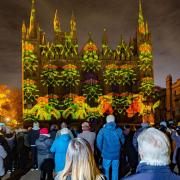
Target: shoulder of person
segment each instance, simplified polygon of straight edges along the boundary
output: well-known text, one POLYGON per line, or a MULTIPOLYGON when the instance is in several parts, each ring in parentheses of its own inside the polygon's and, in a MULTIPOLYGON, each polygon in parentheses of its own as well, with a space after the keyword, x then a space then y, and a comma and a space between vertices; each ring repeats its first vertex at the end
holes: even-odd
POLYGON ((122 133, 122 129, 120 127, 116 127, 116 131, 119 133, 122 133))

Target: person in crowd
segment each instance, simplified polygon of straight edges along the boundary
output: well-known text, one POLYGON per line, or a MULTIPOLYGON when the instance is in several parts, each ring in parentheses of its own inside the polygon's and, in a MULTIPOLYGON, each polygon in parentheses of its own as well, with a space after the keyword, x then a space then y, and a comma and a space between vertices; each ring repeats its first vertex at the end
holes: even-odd
POLYGON ((115 122, 115 116, 113 115, 108 115, 106 118, 106 122, 107 122, 102 129, 101 128, 97 136, 97 147, 102 154, 103 155, 101 155, 103 159, 102 166, 107 180, 111 179, 109 173, 110 168, 112 165, 112 180, 118 180, 119 175, 119 171, 120 155, 121 147, 124 143, 124 136, 121 129, 117 127, 116 123, 115 122))
POLYGON ((104 178, 102 174, 100 172, 96 165, 93 154, 91 148, 89 144, 85 139, 79 138, 74 138, 69 144, 66 156, 66 162, 64 170, 57 175, 55 179, 56 180, 100 180, 104 180, 104 178))
POLYGON ((88 142, 90 145, 93 152, 94 154, 94 144, 96 136, 96 133, 95 132, 91 132, 90 124, 88 122, 84 122, 83 124, 82 122, 82 133, 78 134, 79 139, 80 138, 83 138, 88 141, 88 142))
POLYGON ((78 125, 75 125, 75 124, 71 126, 71 129, 70 129, 73 135, 73 137, 78 137, 78 134, 80 134, 82 127, 78 125))
POLYGON ((138 152, 138 144, 137 139, 140 134, 145 130, 148 128, 149 128, 149 123, 145 122, 143 122, 142 124, 141 122, 141 127, 134 133, 133 140, 133 145, 136 151, 138 152))
POLYGON ((175 147, 173 155, 173 161, 172 161, 174 165, 177 165, 178 167, 179 175, 180 173, 180 160, 179 162, 180 157, 178 156, 180 156, 178 148, 179 150, 180 148, 180 123, 178 127, 177 125, 176 131, 173 131, 171 135, 172 140, 174 141, 175 147))
POLYGON ((7 153, 4 148, 1 144, 1 139, 0 141, 0 180, 1 180, 1 177, 4 176, 5 173, 4 162, 5 157, 6 159, 7 153))
POLYGON ((41 128, 40 131, 40 135, 38 139, 37 139, 35 143, 37 150, 38 168, 39 170, 42 163, 44 160, 45 159, 49 158, 53 158, 53 154, 50 151, 51 146, 53 142, 54 141, 50 138, 50 134, 48 134, 48 129, 46 128, 41 128))
POLYGON ((45 160, 47 161, 47 159, 52 159, 52 161, 50 161, 49 162, 49 166, 51 166, 51 162, 53 163, 53 154, 51 153, 50 149, 53 142, 54 141, 50 138, 50 134, 48 134, 48 129, 46 128, 41 128, 40 131, 40 135, 38 139, 36 140, 35 145, 36 143, 37 153, 38 165, 38 169, 41 170, 41 179, 43 180, 43 179, 45 180, 46 179, 46 175, 50 175, 48 177, 52 179, 53 175, 52 172, 53 174, 53 169, 50 170, 52 170, 51 174, 48 170, 48 174, 46 170, 45 172, 45 168, 42 168, 42 166, 45 160))
POLYGON ((67 123, 63 122, 61 124, 61 129, 57 131, 56 136, 57 137, 61 135, 62 134, 61 131, 64 131, 65 128, 66 131, 66 133, 67 131, 70 136, 72 140, 74 137, 71 131, 71 130, 68 129, 67 123))
POLYGON ((135 149, 133 145, 133 140, 134 132, 132 131, 130 126, 129 125, 125 125, 123 129, 124 129, 123 132, 123 133, 125 137, 124 149, 125 157, 127 157, 127 160, 130 166, 130 170, 131 172, 129 173, 134 174, 136 172, 136 168, 138 164, 138 153, 135 149))
POLYGON ((1 122, 0 123, 0 134, 3 135, 5 134, 5 124, 1 122))
POLYGON ((49 133, 52 140, 54 141, 56 136, 57 130, 58 132, 58 126, 56 124, 52 124, 50 128, 50 133, 49 133))
POLYGON ((7 154, 6 158, 4 160, 5 174, 8 170, 9 166, 9 161, 11 154, 10 156, 11 152, 10 147, 8 144, 7 140, 5 138, 5 132, 4 130, 4 134, 1 134, 0 132, 0 143, 3 147, 5 150, 7 154))
POLYGON ((31 150, 32 157, 33 163, 33 169, 31 170, 37 169, 38 165, 37 160, 37 151, 36 147, 35 142, 39 137, 39 133, 40 127, 39 129, 39 124, 38 122, 34 122, 33 125, 32 131, 31 129, 28 133, 28 139, 31 150))
POLYGON ((46 176, 48 180, 54 180, 53 175, 53 171, 55 167, 54 159, 52 158, 48 158, 44 160, 41 165, 41 171, 40 180, 46 180, 46 176))
POLYGON ((15 133, 9 128, 11 127, 7 127, 6 130, 5 138, 10 148, 10 153, 8 155, 7 163, 7 167, 8 173, 12 173, 14 166, 13 168, 15 157, 15 142, 16 144, 15 139, 15 133))
POLYGON ((65 128, 61 129, 61 135, 57 137, 56 138, 53 143, 50 150, 53 153, 55 153, 55 173, 59 173, 58 172, 63 170, 64 169, 65 161, 66 154, 69 143, 71 141, 71 137, 69 133, 69 129, 68 128, 65 128))
POLYGON ((22 170, 22 171, 26 169, 28 166, 29 160, 29 156, 30 148, 25 145, 25 138, 22 134, 21 132, 21 135, 17 136, 16 140, 17 139, 16 155, 17 159, 17 169, 22 170))
POLYGON ((153 128, 149 128, 145 130, 138 136, 138 151, 140 155, 141 160, 137 168, 136 173, 135 175, 130 176, 124 179, 131 180, 160 180, 179 180, 180 176, 178 176, 172 173, 169 166, 168 166, 170 162, 170 145, 169 141, 167 137, 164 133, 157 129, 153 128))
POLYGON ((167 125, 166 121, 161 121, 160 124, 159 130, 160 130, 166 134, 167 130, 167 125))

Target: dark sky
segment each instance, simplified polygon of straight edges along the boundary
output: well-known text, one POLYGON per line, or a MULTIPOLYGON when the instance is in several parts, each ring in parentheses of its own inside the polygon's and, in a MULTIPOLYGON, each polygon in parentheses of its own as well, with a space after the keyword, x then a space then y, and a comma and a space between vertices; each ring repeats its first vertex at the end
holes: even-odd
MULTIPOLYGON (((103 29, 106 28, 108 33, 109 41, 112 48, 116 46, 119 41, 121 33, 126 41, 128 41, 130 37, 134 35, 137 27, 138 7, 138 0, 37 0, 37 17, 41 27, 46 33, 49 39, 52 39, 53 31, 52 23, 56 7, 59 11, 62 29, 65 31, 69 31, 69 22, 72 10, 73 10, 77 20, 77 26, 79 43, 80 47, 87 41, 89 31, 93 32, 93 39, 100 46, 103 29)), ((149 28, 152 33, 154 64, 155 85, 165 86, 165 76, 171 73, 174 81, 178 78, 180 78, 180 0, 143 0, 143 12, 149 23, 149 28)), ((31 4, 31 0, 0 0, 0 78, 0 83, 4 83, 13 86, 21 87, 21 27, 23 19, 24 20, 29 23, 29 19, 31 4)))

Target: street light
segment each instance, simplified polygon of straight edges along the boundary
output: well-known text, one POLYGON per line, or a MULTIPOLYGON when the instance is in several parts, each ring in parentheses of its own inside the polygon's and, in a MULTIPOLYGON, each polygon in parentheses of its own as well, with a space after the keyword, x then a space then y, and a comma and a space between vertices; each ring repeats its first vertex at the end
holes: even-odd
POLYGON ((8 122, 10 121, 10 118, 6 118, 5 121, 8 122))

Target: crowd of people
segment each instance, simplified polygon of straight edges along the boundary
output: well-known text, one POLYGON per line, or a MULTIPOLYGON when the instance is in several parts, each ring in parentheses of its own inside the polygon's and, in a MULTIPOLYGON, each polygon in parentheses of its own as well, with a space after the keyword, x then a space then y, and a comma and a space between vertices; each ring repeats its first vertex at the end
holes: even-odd
POLYGON ((31 169, 32 172, 37 170, 41 171, 39 179, 44 180, 46 179, 51 180, 109 180, 127 179, 132 180, 162 180, 180 180, 180 123, 175 124, 172 120, 168 122, 163 121, 156 127, 151 127, 148 123, 144 122, 138 127, 127 125, 120 127, 116 124, 114 115, 108 115, 106 118, 106 122, 97 132, 93 131, 89 122, 83 122, 81 125, 81 131, 79 131, 75 128, 69 127, 64 121, 59 128, 56 124, 51 125, 50 128, 36 122, 34 122, 32 127, 24 128, 19 128, 14 130, 4 125, 4 123, 0 123, 0 179, 7 173, 11 174, 18 170, 22 171, 31 169))

